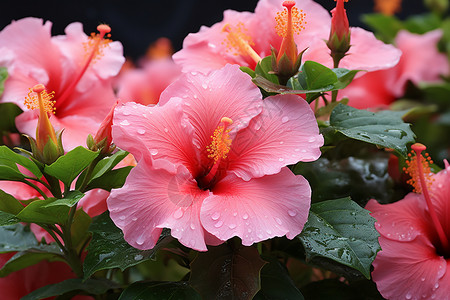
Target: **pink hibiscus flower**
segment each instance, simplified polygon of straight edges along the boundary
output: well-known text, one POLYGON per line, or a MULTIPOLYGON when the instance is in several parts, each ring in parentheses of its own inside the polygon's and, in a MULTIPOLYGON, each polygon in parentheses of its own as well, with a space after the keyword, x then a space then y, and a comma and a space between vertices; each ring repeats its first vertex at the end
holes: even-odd
POLYGON ((415 34, 404 31, 400 31, 396 37, 395 44, 403 53, 398 64, 392 68, 368 73, 361 77, 356 79, 346 88, 339 93, 340 97, 349 97, 349 105, 358 108, 364 108, 387 105, 391 104, 395 99, 403 95, 408 79, 416 84, 423 82, 435 82, 440 80, 440 75, 449 75, 449 64, 445 54, 438 52, 437 45, 442 36, 442 30, 434 30, 422 35, 415 34))
POLYGON ((90 39, 83 31, 81 23, 71 23, 65 30, 66 35, 51 37, 51 23, 35 18, 26 18, 14 22, 3 29, 0 33, 0 52, 6 56, 0 63, 8 68, 9 77, 5 83, 5 89, 1 102, 14 102, 26 111, 16 118, 16 127, 23 133, 35 137, 38 114, 25 108, 24 100, 30 88, 39 83, 44 84, 50 93, 54 90, 55 113, 50 120, 57 131, 65 128, 63 143, 66 151, 70 150, 79 145, 84 145, 88 134, 94 134, 111 107, 114 103, 115 98, 111 84, 112 77, 118 73, 124 61, 121 44, 117 42, 108 43, 101 36, 107 34, 109 27, 105 25, 99 25, 100 35, 90 39))
POLYGON ((150 60, 145 61, 142 68, 126 70, 121 74, 116 83, 118 91, 118 97, 124 101, 131 101, 146 105, 158 103, 160 95, 169 84, 176 80, 181 73, 181 68, 177 65, 169 58, 162 59, 150 60))
POLYGON ((240 237, 245 246, 277 236, 285 235, 291 239, 301 232, 308 215, 311 191, 308 183, 302 176, 296 176, 285 166, 300 161, 313 161, 320 156, 320 147, 323 143, 314 115, 305 100, 295 95, 272 96, 262 100, 259 90, 251 81, 250 77, 240 71, 238 65, 228 65, 205 76, 200 73, 186 73, 165 90, 161 96, 159 106, 147 107, 134 103, 127 103, 116 109, 113 130, 113 138, 119 147, 132 153, 138 161, 137 165, 131 172, 123 188, 112 191, 107 201, 112 220, 123 230, 125 239, 133 246, 140 249, 153 248, 163 228, 171 228, 171 234, 183 244, 199 251, 207 251, 206 245, 216 245, 234 236, 240 237))
MULTIPOLYGON (((0 288, 2 295, 2 300, 17 300, 39 288, 43 287, 47 285, 57 283, 67 279, 76 278, 76 275, 71 270, 68 265, 62 262, 54 262, 42 261, 38 263, 10 274, 5 277, 0 278, 0 288)), ((12 257, 15 253, 4 253, 0 255, 0 268, 12 257)), ((90 300, 94 297, 77 295, 73 299, 76 300, 90 300)), ((53 297, 45 299, 53 299, 53 297)))
MULTIPOLYGON (((281 11, 283 0, 260 0, 254 13, 228 10, 224 12, 224 19, 210 28, 202 27, 198 33, 189 34, 184 40, 183 49, 173 55, 175 62, 181 65, 184 72, 191 71, 200 71, 205 73, 223 66, 228 63, 234 63, 254 69, 258 60, 271 54, 271 45, 276 49, 280 49, 282 37, 277 34, 277 23, 275 19, 277 12, 281 11)), ((299 0, 296 5, 301 13, 306 15, 301 17, 300 32, 294 38, 299 51, 308 48, 304 55, 303 60, 312 60, 333 68, 333 62, 326 43, 330 33, 331 19, 329 12, 312 0, 299 0)), ((351 28, 351 48, 347 55, 340 61, 340 67, 351 69, 359 69, 371 71, 393 67, 398 62, 401 52, 391 45, 387 45, 376 39, 373 34, 360 28, 351 28)))
MULTIPOLYGON (((404 199, 394 203, 380 206, 375 200, 371 200, 366 207, 377 220, 376 227, 380 235, 379 241, 382 249, 378 254, 373 264, 374 268, 372 276, 381 294, 388 299, 447 299, 450 294, 450 249, 448 240, 450 239, 450 165, 445 161, 445 169, 436 174, 429 173, 429 168, 421 166, 424 171, 418 171, 417 162, 417 157, 410 162, 416 170, 412 172, 417 192, 408 194, 404 199)), ((420 152, 424 147, 417 148, 417 144, 413 148, 420 152)), ((422 156, 421 161, 425 161, 422 156)))

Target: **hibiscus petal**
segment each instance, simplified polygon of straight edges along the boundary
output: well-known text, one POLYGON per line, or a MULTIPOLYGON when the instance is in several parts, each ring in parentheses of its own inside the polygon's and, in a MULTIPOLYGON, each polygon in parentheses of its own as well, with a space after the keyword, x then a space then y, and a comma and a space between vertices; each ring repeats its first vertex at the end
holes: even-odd
POLYGON ((217 183, 213 190, 213 194, 205 199, 201 208, 200 216, 202 225, 209 232, 222 240, 227 240, 234 236, 242 238, 242 244, 248 246, 254 243, 278 236, 287 236, 290 240, 300 233, 306 221, 309 214, 311 190, 307 181, 301 176, 296 176, 287 168, 283 168, 280 173, 250 180, 244 181, 233 174, 229 175, 217 183))
POLYGON ((251 119, 261 112, 263 102, 259 89, 251 82, 251 77, 239 70, 239 65, 228 65, 223 68, 206 75, 199 73, 188 73, 172 84, 161 94, 160 105, 164 106, 173 98, 178 98, 183 99, 184 110, 195 130, 194 134, 196 145, 203 151, 211 142, 211 137, 223 117, 227 117, 233 120, 232 128, 242 128, 246 127, 251 119))
POLYGON ((156 168, 143 159, 130 173, 124 186, 120 189, 112 191, 107 201, 111 216, 116 225, 123 230, 125 239, 130 245, 139 249, 149 249, 154 247, 163 227, 170 228, 172 236, 176 237, 182 244, 196 250, 207 251, 204 235, 204 230, 200 223, 199 212, 201 203, 210 192, 200 190, 187 169, 183 166, 170 170, 163 168, 156 168))
POLYGON ((134 155, 139 162, 142 154, 150 154, 155 159, 166 159, 175 164, 182 164, 188 167, 191 171, 198 168, 196 155, 192 140, 193 140, 193 129, 187 120, 182 109, 181 99, 172 99, 166 106, 145 106, 134 103, 126 103, 122 106, 118 106, 115 111, 112 131, 114 143, 119 147, 128 151, 134 155), (147 149, 142 149, 142 144, 147 149))
POLYGON ((448 233, 450 232, 450 185, 448 184, 450 181, 450 167, 447 166, 446 168, 433 176, 433 181, 432 186, 429 191, 430 191, 432 202, 444 231, 448 233))
POLYGON ((428 222, 429 216, 425 214, 425 200, 421 195, 413 193, 409 193, 403 200, 393 203, 385 205, 381 205, 375 200, 370 200, 365 208, 370 211, 372 216, 377 220, 376 224, 376 228, 379 233, 386 238, 399 241, 409 241, 414 240, 417 236, 430 234, 433 230, 432 225, 428 222))
POLYGON ((236 175, 246 180, 256 177, 278 173, 282 167, 302 161, 314 161, 321 155, 320 148, 324 142, 323 137, 319 132, 318 126, 313 112, 307 102, 298 95, 278 95, 265 98, 263 112, 253 119, 248 127, 238 132, 232 143, 231 150, 229 154, 229 170, 233 171, 236 175))
MULTIPOLYGON (((434 292, 439 287, 438 280, 445 274, 447 264, 444 258, 436 254, 436 250, 428 239, 423 236, 417 236, 414 240, 406 242, 400 242, 388 239, 381 236, 379 240, 382 251, 378 253, 374 263, 374 270, 372 273, 372 278, 376 283, 378 289, 383 296, 388 299, 432 299, 434 292)), ((446 299, 445 298, 435 298, 437 299, 446 299)), ((448 287, 447 292, 446 296, 448 296, 448 287)))

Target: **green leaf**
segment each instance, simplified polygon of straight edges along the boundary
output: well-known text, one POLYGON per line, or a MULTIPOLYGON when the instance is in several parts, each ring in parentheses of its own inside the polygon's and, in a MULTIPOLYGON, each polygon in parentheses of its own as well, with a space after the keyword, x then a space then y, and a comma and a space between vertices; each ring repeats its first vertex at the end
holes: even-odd
POLYGON ((366 110, 359 110, 345 105, 339 104, 332 112, 330 116, 330 124, 335 129, 350 138, 362 141, 379 146, 393 149, 399 154, 405 158, 407 154, 407 144, 414 142, 415 135, 410 128, 410 124, 404 123, 401 117, 405 112, 382 111, 377 113, 370 112, 366 110))
POLYGON ((78 209, 75 214, 71 228, 72 240, 74 247, 82 246, 82 245, 90 235, 91 234, 87 231, 89 227, 92 222, 92 218, 85 212, 81 209, 78 209))
POLYGON ((76 177, 97 157, 99 153, 91 151, 83 147, 79 146, 67 153, 63 156, 59 157, 55 162, 50 165, 45 166, 44 172, 48 174, 55 177, 60 180, 66 185, 69 186, 76 177))
POLYGON ((324 257, 357 270, 363 274, 366 278, 370 279, 370 267, 377 253, 380 249, 378 242, 379 235, 374 226, 375 219, 370 216, 368 211, 362 208, 354 202, 349 197, 335 200, 330 200, 318 203, 312 205, 307 223, 299 237, 305 247, 307 259, 312 259, 317 256, 324 257))
POLYGON ((40 200, 34 201, 27 205, 17 216, 20 219, 24 222, 36 223, 53 224, 63 224, 67 221, 70 208, 80 201, 84 194, 78 191, 71 191, 65 198, 61 199, 50 198, 45 200, 40 200))
POLYGON ((415 15, 408 18, 404 23, 405 26, 408 31, 413 33, 420 34, 424 34, 428 32, 436 29, 440 27, 441 25, 441 18, 435 14, 431 13, 426 13, 428 14, 415 15))
POLYGON ((118 268, 122 270, 140 263, 153 257, 157 250, 171 240, 170 236, 167 232, 163 232, 157 244, 153 249, 144 251, 132 247, 125 241, 121 230, 117 228, 109 216, 109 212, 106 212, 97 217, 91 225, 90 230, 93 234, 92 239, 87 249, 88 253, 84 261, 84 271, 85 279, 88 278, 97 271, 105 269, 118 268))
POLYGON ((37 300, 55 296, 63 295, 72 292, 76 292, 69 295, 75 295, 81 292, 92 295, 100 295, 105 293, 111 289, 119 288, 118 284, 112 281, 105 279, 88 279, 84 281, 78 277, 73 279, 69 279, 55 284, 48 285, 38 289, 20 299, 23 300, 37 300))
POLYGON ((0 253, 7 252, 28 250, 29 249, 37 246, 38 244, 35 236, 28 227, 21 224, 17 224, 10 226, 4 226, 0 227, 0 253))
MULTIPOLYGON (((3 93, 4 89, 4 83, 8 77, 8 72, 6 67, 0 67, 0 97, 3 93)), ((2 117, 7 115, 0 114, 2 117)))
MULTIPOLYGON (((0 136, 3 135, 3 132, 7 133, 12 132, 16 132, 17 130, 15 126, 15 120, 16 116, 17 116, 23 112, 17 105, 13 103, 8 102, 6 103, 0 103, 0 116, 2 116, 2 118, 0 118, 0 136)), ((2 92, 2 84, 3 82, 1 81, 2 75, 2 71, 1 73, 2 68, 0 68, 0 96, 2 92)))
MULTIPOLYGON (((239 245, 226 243, 216 247, 210 247, 207 252, 200 252, 191 264, 191 272, 190 283, 201 295, 203 299, 252 299, 260 288, 260 272, 265 263, 260 257, 258 251, 253 247, 246 247, 239 245)), ((228 243, 237 241, 235 240, 228 243)))
MULTIPOLYGON (((0 167, 8 166, 9 167, 16 171, 10 174, 15 177, 12 180, 24 178, 24 175, 19 172, 16 163, 24 167, 34 174, 37 178, 41 178, 42 174, 37 165, 33 161, 28 158, 13 151, 5 146, 0 146, 0 167)), ((2 171, 0 171, 0 180, 7 180, 10 178, 4 176, 2 171)), ((13 171, 8 171, 11 172, 13 171)))
POLYGON ((106 173, 110 171, 119 163, 129 154, 127 151, 120 150, 116 152, 116 153, 109 157, 105 158, 98 162, 98 163, 94 169, 92 175, 92 180, 98 178, 102 176, 106 173))
POLYGON ((179 299, 200 300, 202 299, 198 293, 186 282, 137 282, 134 283, 124 290, 119 299, 120 300, 149 300, 172 299, 179 299))
POLYGON ((269 73, 273 71, 272 68, 272 63, 271 56, 268 56, 264 58, 259 62, 258 63, 255 68, 255 74, 263 77, 273 83, 278 84, 279 84, 279 81, 277 75, 269 73))
POLYGON ((276 258, 272 257, 264 257, 264 261, 265 260, 270 262, 262 268, 261 275, 261 289, 252 300, 275 300, 279 299, 290 300, 300 300, 304 299, 303 295, 297 288, 291 278, 285 266, 280 263, 276 258))
POLYGON ((109 191, 113 189, 119 188, 123 186, 127 177, 129 173, 133 167, 131 166, 121 168, 112 170, 95 179, 91 180, 86 188, 88 190, 96 188, 100 188, 109 191))
POLYGON ((15 198, 11 195, 6 193, 2 190, 0 190, 0 211, 15 215, 17 214, 24 208, 22 204, 15 198))
POLYGON ((13 225, 18 223, 21 221, 13 214, 8 213, 1 211, 0 212, 0 226, 4 226, 13 225))
POLYGON ((255 70, 254 72, 251 68, 248 67, 242 66, 241 65, 240 70, 245 73, 246 73, 253 78, 256 76, 255 70))
POLYGON ((61 261, 63 260, 60 255, 53 253, 42 251, 44 252, 18 252, 6 262, 0 270, 0 277, 4 277, 11 273, 41 262, 42 260, 55 261, 61 261))

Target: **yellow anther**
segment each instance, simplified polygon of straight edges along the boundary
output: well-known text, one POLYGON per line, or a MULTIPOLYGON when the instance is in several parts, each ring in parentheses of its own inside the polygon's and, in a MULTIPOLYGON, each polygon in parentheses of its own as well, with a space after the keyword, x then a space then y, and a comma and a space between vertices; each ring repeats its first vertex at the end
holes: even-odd
POLYGON ((28 109, 39 109, 40 105, 39 101, 41 99, 43 111, 54 114, 56 109, 54 106, 56 101, 52 100, 54 96, 55 92, 48 93, 44 88, 39 87, 44 85, 38 85, 33 88, 30 88, 27 96, 25 97, 24 104, 28 109))
POLYGON ((275 16, 276 24, 275 28, 277 33, 281 37, 286 37, 289 29, 291 29, 294 34, 298 34, 301 30, 305 29, 306 21, 305 22, 306 14, 301 10, 299 11, 295 6, 295 1, 286 1, 282 4, 287 7, 282 11, 277 13, 276 18, 275 16), (289 21, 289 9, 291 12, 291 28, 288 27, 289 21))
POLYGON ((208 157, 213 158, 215 163, 222 159, 225 159, 230 150, 231 146, 232 140, 229 135, 230 130, 232 130, 227 127, 234 122, 229 118, 224 116, 221 120, 221 125, 218 126, 211 137, 212 138, 211 145, 207 146, 207 150, 209 153, 208 157))
POLYGON ((252 46, 254 46, 251 36, 249 36, 245 27, 243 23, 239 22, 236 26, 232 26, 228 23, 223 26, 222 31, 223 32, 227 33, 225 40, 221 43, 226 46, 226 51, 231 53, 236 56, 241 55, 249 55, 256 63, 260 61, 261 57, 256 53, 252 46))

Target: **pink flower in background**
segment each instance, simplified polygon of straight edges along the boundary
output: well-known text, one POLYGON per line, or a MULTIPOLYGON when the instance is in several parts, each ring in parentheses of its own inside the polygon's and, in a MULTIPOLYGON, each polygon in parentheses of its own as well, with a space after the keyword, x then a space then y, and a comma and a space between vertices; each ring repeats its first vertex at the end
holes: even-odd
POLYGON ((160 38, 148 47, 146 56, 138 62, 138 68, 133 67, 122 70, 115 82, 115 86, 118 96, 122 101, 127 102, 131 101, 145 105, 154 104, 158 103, 161 94, 167 86, 177 79, 181 74, 181 67, 174 63, 172 59, 173 50, 171 42, 166 38, 160 38))
POLYGON ((165 59, 149 60, 145 61, 142 68, 132 69, 124 71, 117 80, 116 84, 118 91, 118 97, 123 101, 127 102, 131 101, 146 105, 158 103, 160 95, 167 86, 177 79, 177 78, 181 73, 181 67, 174 63, 171 58, 163 58, 165 59))
POLYGON ((356 79, 346 88, 339 93, 340 97, 349 97, 349 105, 358 108, 364 108, 387 105, 391 104, 395 99, 403 95, 405 91, 407 81, 409 80, 416 84, 423 82, 434 82, 440 80, 440 75, 447 75, 449 72, 449 63, 444 53, 438 53, 437 44, 442 36, 442 30, 435 30, 421 35, 415 34, 404 31, 400 31, 395 40, 395 44, 403 53, 398 64, 392 68, 368 73, 356 79))
MULTIPOLYGON (((30 88, 39 83, 45 84, 49 92, 55 92, 55 115, 51 116, 51 121, 56 130, 64 129, 63 142, 66 151, 70 150, 79 145, 84 145, 88 134, 94 134, 102 121, 114 103, 115 98, 111 84, 112 77, 118 73, 124 61, 121 44, 117 42, 108 43, 98 35, 89 39, 83 31, 81 23, 73 23, 66 27, 66 35, 51 37, 51 23, 35 18, 25 18, 10 24, 0 32, 0 52, 5 58, 1 61, 2 65, 8 67, 9 78, 5 81, 5 91, 1 98, 1 102, 14 102, 26 111, 16 118, 16 127, 22 132, 34 137, 38 115, 35 111, 26 110, 23 103, 30 88)), ((100 35, 106 35, 110 27, 105 25, 99 25, 100 35)))
POLYGON ((317 123, 309 106, 301 97, 293 95, 272 96, 262 100, 259 90, 251 81, 249 76, 241 72, 237 65, 229 65, 206 76, 199 73, 186 73, 163 92, 158 106, 147 107, 134 103, 126 103, 116 109, 113 130, 113 138, 119 147, 132 153, 138 161, 137 165, 131 172, 123 188, 112 191, 107 201, 112 220, 123 230, 125 239, 133 246, 140 249, 153 248, 163 228, 171 228, 171 234, 183 244, 196 250, 205 251, 207 245, 216 245, 234 236, 240 237, 245 246, 277 236, 285 235, 291 239, 301 232, 308 215, 311 191, 308 182, 301 176, 295 176, 284 166, 301 161, 313 161, 319 157, 324 138, 319 134, 317 123))
MULTIPOLYGON (((72 278, 76 278, 76 275, 73 273, 68 265, 62 262, 54 262, 42 261, 37 264, 14 272, 0 279, 1 300, 15 300, 19 299, 35 290, 50 284, 55 284, 64 280, 72 278)), ((0 269, 12 257, 15 253, 2 253, 0 256, 0 269)), ((84 300, 93 299, 93 297, 79 295, 71 298, 75 300, 84 300)))
MULTIPOLYGON (((271 54, 271 45, 276 49, 280 49, 282 37, 277 34, 275 18, 278 12, 282 10, 282 0, 260 0, 254 13, 228 10, 224 12, 224 19, 210 28, 202 27, 198 33, 189 34, 184 40, 183 49, 173 55, 174 60, 183 67, 183 71, 200 71, 206 73, 212 70, 220 68, 228 63, 234 63, 254 69, 259 57, 263 58, 271 54), (253 49, 254 53, 248 50, 253 49)), ((326 42, 330 34, 331 20, 329 12, 312 0, 299 0, 296 5, 301 12, 306 14, 304 21, 304 27, 299 34, 294 37, 299 52, 308 47, 303 57, 303 61, 308 60, 313 60, 333 68, 333 63, 326 42)), ((341 60, 340 67, 351 69, 360 69, 371 71, 393 67, 397 63, 401 54, 393 45, 387 45, 376 39, 372 33, 359 28, 351 28, 351 47, 348 55, 341 60)))
POLYGON ((420 193, 410 193, 402 200, 391 204, 381 205, 376 200, 371 200, 366 207, 377 220, 376 227, 380 235, 379 241, 382 251, 378 253, 373 265, 374 269, 372 276, 381 294, 388 299, 447 299, 450 294, 450 248, 448 242, 450 238, 450 167, 446 161, 445 169, 436 174, 427 174, 429 170, 424 173, 424 180, 416 178, 416 189, 420 185, 420 193))

